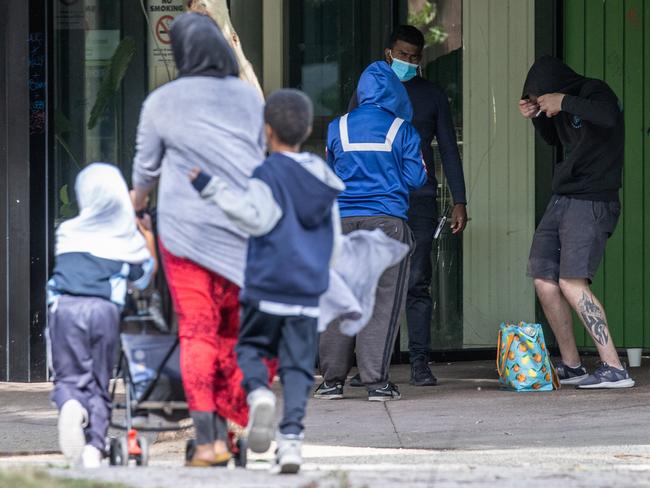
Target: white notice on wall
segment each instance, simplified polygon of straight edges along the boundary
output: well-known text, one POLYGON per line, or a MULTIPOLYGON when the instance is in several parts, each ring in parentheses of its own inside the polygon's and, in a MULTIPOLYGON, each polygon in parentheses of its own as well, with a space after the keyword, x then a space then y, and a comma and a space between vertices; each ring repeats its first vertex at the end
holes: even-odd
POLYGON ((149 87, 150 91, 167 82, 175 78, 176 73, 171 46, 170 32, 171 24, 176 17, 184 12, 184 0, 148 0, 147 12, 149 19, 148 54, 149 80, 149 87))

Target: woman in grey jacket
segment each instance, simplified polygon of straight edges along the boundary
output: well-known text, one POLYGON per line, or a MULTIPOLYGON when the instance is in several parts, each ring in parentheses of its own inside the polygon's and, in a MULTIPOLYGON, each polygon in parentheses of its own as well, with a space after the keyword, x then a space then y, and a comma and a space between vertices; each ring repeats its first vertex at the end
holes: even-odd
POLYGON ((179 16, 171 27, 172 48, 179 75, 177 79, 155 90, 144 102, 139 123, 133 173, 135 211, 144 208, 147 196, 159 180, 157 210, 162 260, 178 317, 183 381, 189 407, 197 432, 197 451, 189 464, 195 466, 222 465, 228 462, 226 418, 245 426, 249 417, 234 350, 239 327, 239 288, 243 281, 246 247, 246 235, 231 223, 220 208, 210 201, 202 199, 192 187, 186 176, 194 166, 221 178, 235 188, 243 189, 253 170, 263 159, 263 101, 252 86, 238 78, 237 62, 218 27, 209 17, 193 13, 179 16))

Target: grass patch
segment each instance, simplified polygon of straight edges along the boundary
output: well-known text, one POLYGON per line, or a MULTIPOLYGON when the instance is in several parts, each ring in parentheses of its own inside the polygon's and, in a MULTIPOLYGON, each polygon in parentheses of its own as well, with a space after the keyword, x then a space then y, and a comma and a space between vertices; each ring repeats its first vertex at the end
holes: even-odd
POLYGON ((0 470, 0 488, 128 488, 128 485, 97 481, 58 477, 52 476, 41 470, 25 469, 13 469, 0 470))

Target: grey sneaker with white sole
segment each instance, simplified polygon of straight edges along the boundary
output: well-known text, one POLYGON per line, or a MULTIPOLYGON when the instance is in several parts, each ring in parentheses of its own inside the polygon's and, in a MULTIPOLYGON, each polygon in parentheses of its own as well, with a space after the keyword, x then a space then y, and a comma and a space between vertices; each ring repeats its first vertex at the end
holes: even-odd
POLYGON ((260 453, 266 452, 269 448, 275 432, 274 428, 276 400, 275 395, 268 388, 258 388, 249 393, 247 397, 247 402, 249 406, 249 422, 247 428, 248 446, 253 452, 260 453))
POLYGON ((561 384, 564 385, 575 385, 586 379, 589 375, 585 367, 581 365, 574 368, 568 366, 560 360, 555 367, 555 369, 561 384))
POLYGON ((581 389, 610 389, 629 388, 634 386, 635 382, 629 375, 628 371, 623 366, 623 369, 618 369, 611 366, 606 363, 601 363, 601 366, 592 374, 576 385, 576 388, 581 389))
POLYGON ((315 399, 328 400, 335 400, 343 398, 343 383, 339 382, 335 382, 329 385, 326 381, 323 381, 317 388, 313 396, 315 399))
POLYGON ((378 402, 399 400, 401 399, 401 395, 398 388, 394 383, 388 382, 383 387, 371 389, 368 390, 368 400, 378 402))

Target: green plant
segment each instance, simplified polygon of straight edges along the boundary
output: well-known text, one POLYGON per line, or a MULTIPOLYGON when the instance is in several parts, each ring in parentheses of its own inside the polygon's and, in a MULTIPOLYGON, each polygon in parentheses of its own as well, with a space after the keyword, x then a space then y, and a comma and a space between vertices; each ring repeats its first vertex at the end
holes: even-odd
POLYGON ((124 37, 114 52, 107 70, 104 76, 88 121, 87 126, 89 130, 95 127, 100 117, 118 92, 125 74, 136 51, 136 45, 134 39, 130 37, 124 37))
MULTIPOLYGON (((99 89, 87 123, 88 130, 92 130, 97 124, 102 115, 120 90, 122 81, 136 51, 136 45, 134 39, 130 37, 125 37, 116 48, 107 67, 99 89)), ((72 123, 62 111, 57 109, 54 113, 54 137, 78 169, 82 169, 85 164, 77 158, 66 140, 66 135, 74 132, 72 123)), ((77 205, 71 201, 67 182, 59 190, 59 205, 58 217, 65 220, 77 215, 77 205)))
POLYGON ((67 117, 58 109, 54 113, 54 131, 55 139, 61 146, 78 168, 81 169, 82 165, 78 159, 75 156, 64 137, 65 134, 73 132, 71 123, 67 117))
POLYGON ((64 184, 59 191, 59 198, 60 204, 58 216, 59 218, 66 219, 74 217, 78 212, 77 205, 73 202, 70 201, 68 189, 68 185, 64 184))

